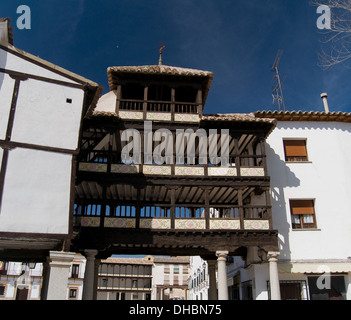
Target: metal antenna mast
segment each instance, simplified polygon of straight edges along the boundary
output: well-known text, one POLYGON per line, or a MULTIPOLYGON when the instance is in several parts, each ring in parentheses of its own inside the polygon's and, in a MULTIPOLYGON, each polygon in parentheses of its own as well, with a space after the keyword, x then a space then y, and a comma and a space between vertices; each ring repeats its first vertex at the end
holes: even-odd
POLYGON ((275 83, 276 84, 272 92, 273 100, 273 104, 276 102, 278 105, 279 111, 281 111, 281 107, 282 105, 284 111, 286 110, 285 108, 285 104, 283 95, 282 86, 282 82, 279 75, 278 66, 281 56, 283 52, 282 50, 279 50, 273 65, 272 67, 272 71, 276 73, 275 74, 273 78, 273 83, 275 83))

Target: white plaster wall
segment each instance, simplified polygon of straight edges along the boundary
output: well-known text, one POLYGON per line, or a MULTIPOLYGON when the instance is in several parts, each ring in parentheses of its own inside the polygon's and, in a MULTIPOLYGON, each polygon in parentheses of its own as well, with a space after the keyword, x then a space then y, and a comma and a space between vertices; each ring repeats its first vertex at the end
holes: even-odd
POLYGON ((72 88, 31 79, 25 81, 21 81, 20 86, 12 134, 13 141, 52 147, 64 148, 73 150, 77 148, 84 93, 82 89, 72 88), (65 102, 67 98, 72 99, 72 103, 65 102))
POLYGON ((15 279, 11 279, 7 284, 6 288, 5 297, 6 299, 15 298, 15 288, 16 284, 15 283, 15 279))
POLYGON ((277 127, 267 139, 267 156, 268 170, 271 177, 273 224, 274 228, 279 230, 280 250, 280 259, 345 259, 351 255, 351 196, 351 125, 346 123, 326 122, 278 122, 277 127), (290 198, 315 199, 315 208, 317 223, 317 230, 305 231, 292 230, 289 203, 290 198), (286 163, 284 157, 283 138, 306 138, 308 155, 310 162, 306 163, 286 163))
POLYGON ((163 285, 164 283, 164 265, 155 263, 152 267, 152 295, 151 299, 153 300, 157 300, 158 299, 157 292, 157 285, 163 285))
POLYGON ((5 63, 1 63, 2 68, 9 70, 26 73, 29 74, 48 78, 67 82, 76 84, 77 82, 66 77, 58 74, 43 67, 26 60, 2 49, 0 49, 0 61, 5 61, 5 63))
POLYGON ((12 99, 14 85, 15 81, 12 79, 6 74, 0 73, 0 80, 1 78, 0 87, 0 105, 1 103, 0 112, 0 139, 4 140, 6 134, 9 115, 12 99))
POLYGON ((116 110, 116 103, 117 99, 116 95, 116 91, 114 90, 115 91, 111 91, 101 97, 98 101, 95 111, 106 112, 110 112, 114 113, 116 110))
POLYGON ((71 155, 59 154, 18 148, 10 151, 8 164, 5 179, 3 198, 0 214, 0 231, 5 232, 24 232, 68 234, 68 228, 70 193, 71 155))
POLYGON ((267 281, 268 279, 269 281, 269 271, 268 264, 264 263, 266 264, 258 264, 253 266, 254 271, 253 288, 253 295, 255 300, 268 300, 267 281))

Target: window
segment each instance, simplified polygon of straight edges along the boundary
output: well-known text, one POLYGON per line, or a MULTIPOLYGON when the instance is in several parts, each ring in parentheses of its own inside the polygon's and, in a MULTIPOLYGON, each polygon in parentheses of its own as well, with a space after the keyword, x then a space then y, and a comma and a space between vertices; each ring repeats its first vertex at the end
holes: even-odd
POLYGON ((103 278, 102 280, 101 278, 101 286, 103 287, 107 287, 108 285, 108 279, 107 278, 103 278))
POLYGON ((79 274, 79 264, 73 264, 72 267, 72 272, 71 277, 74 278, 78 278, 79 274))
POLYGON ((0 275, 6 275, 7 273, 9 263, 5 261, 0 261, 0 275))
POLYGON ((316 228, 316 223, 314 205, 314 200, 290 200, 290 206, 292 223, 292 227, 293 229, 297 229, 316 228))
POLYGON ((302 295, 301 282, 297 281, 282 281, 280 282, 281 300, 302 300, 302 295))
POLYGON ((307 151, 306 144, 306 140, 301 139, 299 140, 283 140, 285 156, 285 161, 288 162, 299 162, 308 161, 307 151))
POLYGON ((318 277, 314 276, 308 277, 308 282, 311 300, 346 300, 346 289, 344 276, 337 276, 331 275, 329 284, 321 287, 318 283, 318 277))
POLYGON ((174 269, 173 270, 174 274, 179 274, 179 265, 174 265, 174 269))
POLYGON ((0 285, 0 296, 4 296, 5 294, 5 285, 0 285))
POLYGON ((77 288, 70 288, 69 293, 69 298, 72 299, 76 299, 77 297, 77 288))
POLYGON ((132 288, 137 288, 137 280, 132 280, 132 288))
POLYGON ((252 285, 252 281, 244 281, 246 282, 242 282, 242 300, 253 300, 252 285))

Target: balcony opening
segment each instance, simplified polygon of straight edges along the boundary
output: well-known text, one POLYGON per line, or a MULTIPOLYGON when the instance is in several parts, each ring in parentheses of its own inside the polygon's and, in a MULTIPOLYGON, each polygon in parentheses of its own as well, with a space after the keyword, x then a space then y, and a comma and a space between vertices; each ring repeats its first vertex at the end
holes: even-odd
POLYGON ((148 87, 148 100, 147 111, 152 112, 171 112, 171 88, 165 85, 152 85, 148 87))
POLYGON ((123 110, 142 111, 143 109, 144 91, 144 87, 140 84, 134 83, 130 83, 122 86, 121 91, 119 110, 123 110))

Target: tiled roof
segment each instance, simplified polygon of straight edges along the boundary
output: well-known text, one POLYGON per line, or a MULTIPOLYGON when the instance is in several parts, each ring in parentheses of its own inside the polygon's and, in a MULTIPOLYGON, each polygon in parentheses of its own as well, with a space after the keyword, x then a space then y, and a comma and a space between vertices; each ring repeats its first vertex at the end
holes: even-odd
POLYGON ((254 116, 256 115, 252 113, 246 114, 242 113, 231 113, 229 114, 204 114, 201 118, 201 120, 205 120, 218 121, 230 121, 251 122, 266 122, 274 124, 277 122, 274 118, 259 118, 254 116))
POLYGON ((156 75, 176 76, 189 77, 193 77, 202 78, 203 94, 203 104, 205 104, 210 88, 213 78, 213 73, 209 71, 204 71, 195 69, 185 68, 163 65, 147 65, 143 66, 120 66, 110 67, 107 69, 108 79, 110 90, 115 90, 117 86, 118 82, 118 76, 115 75, 132 74, 139 74, 151 76, 156 75))
POLYGON ((148 65, 144 66, 126 66, 108 67, 108 73, 114 72, 123 73, 123 72, 128 73, 156 74, 178 75, 181 76, 191 76, 204 77, 213 78, 213 74, 212 72, 186 68, 176 67, 164 65, 148 65))
POLYGON ((153 258, 152 258, 149 260, 145 258, 114 258, 110 257, 110 258, 103 260, 100 261, 103 263, 124 264, 139 265, 153 265, 153 258))
POLYGON ((258 111, 253 114, 258 118, 264 119, 265 118, 273 118, 279 121, 326 121, 347 122, 351 122, 351 113, 341 112, 329 112, 309 111, 311 112, 305 111, 258 111))
POLYGON ((177 264, 189 264, 190 262, 190 257, 186 256, 168 257, 162 257, 158 256, 160 257, 154 257, 154 263, 160 263, 177 264))

